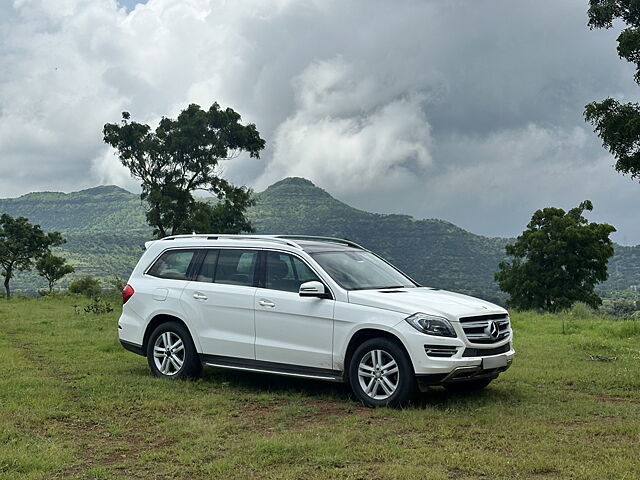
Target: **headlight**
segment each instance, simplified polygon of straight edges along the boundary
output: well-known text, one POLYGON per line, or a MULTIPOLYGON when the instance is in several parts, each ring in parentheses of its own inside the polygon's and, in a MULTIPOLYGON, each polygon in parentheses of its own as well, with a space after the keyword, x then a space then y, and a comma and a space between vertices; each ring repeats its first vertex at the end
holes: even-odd
POLYGON ((455 337, 457 336, 453 327, 447 319, 423 313, 415 313, 405 319, 409 324, 419 331, 423 333, 436 336, 451 337, 455 337))

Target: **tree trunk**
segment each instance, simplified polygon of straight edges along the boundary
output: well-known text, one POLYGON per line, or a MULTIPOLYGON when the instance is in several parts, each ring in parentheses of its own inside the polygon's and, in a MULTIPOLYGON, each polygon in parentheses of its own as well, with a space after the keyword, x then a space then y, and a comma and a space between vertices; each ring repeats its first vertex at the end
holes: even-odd
POLYGON ((7 270, 6 275, 4 281, 4 285, 6 293, 6 299, 9 300, 10 298, 10 288, 9 283, 11 276, 11 272, 7 270))

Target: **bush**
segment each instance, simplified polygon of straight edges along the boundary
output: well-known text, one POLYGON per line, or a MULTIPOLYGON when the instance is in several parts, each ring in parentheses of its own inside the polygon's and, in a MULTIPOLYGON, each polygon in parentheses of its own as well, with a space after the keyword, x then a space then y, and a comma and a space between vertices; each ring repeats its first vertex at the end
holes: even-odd
POLYGON ((627 317, 632 315, 638 310, 638 306, 636 301, 630 299, 622 298, 618 298, 605 302, 603 305, 603 311, 608 314, 618 317, 627 317))
POLYGON ((101 297, 94 297, 91 303, 84 307, 84 313, 92 313, 97 315, 102 314, 113 312, 113 307, 101 297))
POLYGON ((69 284, 68 289, 69 292, 75 294, 80 294, 89 297, 95 297, 100 295, 102 290, 101 284, 99 280, 92 277, 88 276, 73 281, 69 284))
POLYGON ((576 302, 568 311, 569 316, 574 319, 591 319, 594 315, 594 310, 590 306, 583 302, 576 302))

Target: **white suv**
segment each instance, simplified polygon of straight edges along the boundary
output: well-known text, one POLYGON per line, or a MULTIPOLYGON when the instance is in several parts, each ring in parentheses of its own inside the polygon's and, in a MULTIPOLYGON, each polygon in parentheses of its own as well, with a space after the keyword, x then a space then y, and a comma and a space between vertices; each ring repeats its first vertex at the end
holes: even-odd
POLYGON ((514 355, 509 315, 503 308, 475 298, 419 285, 379 256, 350 241, 323 237, 219 235, 177 235, 148 243, 123 292, 123 311, 118 324, 119 337, 124 348, 147 357, 153 375, 170 378, 183 378, 197 375, 204 365, 349 383, 356 396, 368 406, 396 406, 407 400, 416 389, 438 384, 454 390, 475 390, 483 388, 510 366, 514 355))

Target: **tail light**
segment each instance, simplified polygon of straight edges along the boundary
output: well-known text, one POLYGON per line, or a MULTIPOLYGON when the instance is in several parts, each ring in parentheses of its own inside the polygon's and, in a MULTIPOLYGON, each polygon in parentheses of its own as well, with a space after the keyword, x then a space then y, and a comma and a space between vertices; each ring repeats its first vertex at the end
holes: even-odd
POLYGON ((132 297, 135 292, 132 286, 128 284, 124 287, 124 288, 122 292, 122 301, 123 305, 132 297))

